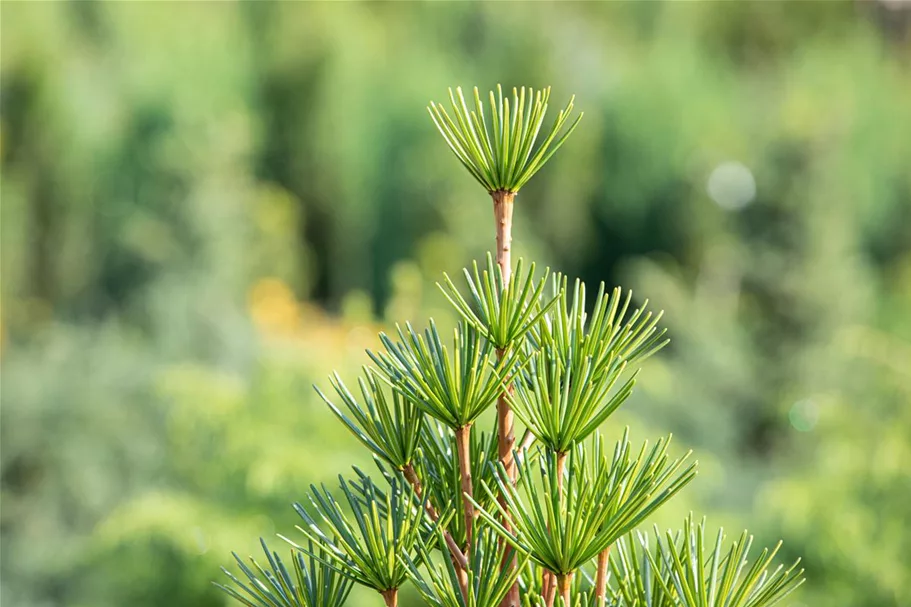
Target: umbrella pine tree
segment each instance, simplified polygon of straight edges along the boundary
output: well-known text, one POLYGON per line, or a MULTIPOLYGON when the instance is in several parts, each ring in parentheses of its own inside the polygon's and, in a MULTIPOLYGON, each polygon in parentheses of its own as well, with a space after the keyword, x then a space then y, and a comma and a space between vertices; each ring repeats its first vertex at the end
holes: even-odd
POLYGON ((774 565, 777 547, 749 560, 752 538, 745 532, 727 547, 722 531, 711 541, 702 522, 686 519, 680 532, 655 530, 654 538, 637 530, 647 518, 696 477, 696 463, 667 454, 670 437, 634 444, 627 431, 616 445, 607 445, 597 430, 629 397, 637 380, 636 366, 667 344, 658 314, 632 304, 631 292, 601 287, 590 301, 584 283, 511 260, 512 216, 517 193, 571 135, 583 114, 573 117, 573 99, 549 123, 546 119, 551 90, 514 89, 510 97, 498 86, 486 107, 476 88, 469 104, 460 89, 449 91, 450 108, 431 102, 428 112, 454 155, 493 200, 496 250, 482 263, 465 270, 463 282, 444 275, 438 286, 461 320, 450 337, 444 337, 432 320, 422 332, 405 323, 392 336, 380 333, 380 350, 366 352, 370 361, 353 392, 336 374, 329 379, 330 390, 316 389, 336 417, 371 452, 378 467, 375 477, 355 468, 353 480, 340 477, 339 492, 312 486, 307 505, 293 505, 304 523, 297 528, 306 542, 280 536, 289 546, 291 568, 262 541, 267 560, 262 565, 251 557, 252 568, 235 555, 245 580, 225 571, 229 581, 219 587, 242 604, 258 607, 341 607, 355 583, 374 589, 388 606, 397 605, 399 588, 412 583, 428 606, 452 607, 765 607, 779 602, 804 581, 798 564, 774 565), (472 431, 487 410, 497 412, 492 432, 472 431), (516 420, 524 430, 517 441, 516 420))

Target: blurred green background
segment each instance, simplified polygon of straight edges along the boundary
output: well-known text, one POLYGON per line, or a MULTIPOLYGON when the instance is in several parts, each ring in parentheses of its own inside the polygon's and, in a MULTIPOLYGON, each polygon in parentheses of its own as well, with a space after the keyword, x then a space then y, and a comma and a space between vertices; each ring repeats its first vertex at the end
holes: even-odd
MULTIPOLYGON (((747 526, 767 544, 783 537, 786 557, 804 556, 809 580, 794 604, 863 607, 907 606, 911 573, 911 23, 907 3, 851 3, 193 3, 3 3, 0 72, 0 157, 2 161, 2 496, 2 602, 3 606, 223 606, 227 601, 211 584, 233 549, 248 555, 259 537, 294 532, 290 502, 366 457, 310 389, 335 369, 352 379, 381 328, 397 320, 453 319, 433 281, 483 256, 493 243, 491 202, 447 150, 424 110, 429 99, 443 101, 447 86, 553 86, 555 106, 574 94, 585 118, 571 140, 521 193, 516 206, 516 252, 595 284, 622 284, 666 313, 673 345, 646 365, 635 398, 604 429, 612 436, 627 422, 641 440, 672 431, 679 448, 694 448, 702 474, 658 519, 674 525, 690 508, 735 531, 747 526)), ((379 598, 356 593, 351 605, 375 605, 379 598)))

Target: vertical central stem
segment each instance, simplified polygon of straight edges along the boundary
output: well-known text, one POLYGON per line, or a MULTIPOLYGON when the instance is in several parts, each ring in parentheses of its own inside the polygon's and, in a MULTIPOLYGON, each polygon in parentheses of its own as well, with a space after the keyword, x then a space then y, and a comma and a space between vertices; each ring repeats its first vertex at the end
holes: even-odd
POLYGON ((470 435, 471 425, 466 425, 456 430, 456 442, 459 465, 465 515, 466 538, 469 546, 471 545, 474 514, 474 507, 468 497, 473 497, 473 487, 471 471, 470 454, 470 435))
MULTIPOLYGON (((512 391, 511 379, 505 389, 498 398, 497 405, 498 435, 498 456, 510 479, 515 484, 516 476, 516 468, 514 458, 515 443, 514 424, 514 416, 509 403, 508 396, 512 391)), ((498 360, 506 356, 506 349, 496 349, 498 360)), ((505 498, 501 494, 499 503, 505 508, 505 498)), ((509 521, 505 521, 505 525, 509 530, 509 521)))
MULTIPOLYGON (((552 573, 545 570, 542 575, 542 593, 548 607, 553 605, 555 598, 557 583, 556 576, 552 573)), ((564 475, 567 452, 556 452, 556 472, 558 491, 562 494, 564 481, 564 475)), ((564 501, 562 495, 559 498, 561 503, 564 501)))
POLYGON ((515 193, 501 190, 491 193, 494 205, 494 211, 496 227, 496 242, 497 246, 496 261, 501 271, 504 285, 508 283, 511 275, 511 256, 512 222, 515 193))
MULTIPOLYGON (((500 269, 504 288, 509 284, 511 276, 511 257, 512 221, 515 193, 504 191, 495 191, 491 195, 493 199, 496 230, 496 261, 500 269)), ((516 472, 513 454, 515 446, 514 423, 513 413, 506 397, 509 387, 507 391, 501 394, 497 404, 498 424, 498 456, 511 480, 515 482, 516 472)), ((501 349, 497 351, 500 358, 504 355, 505 351, 501 349)))
POLYGON ((398 589, 393 589, 385 590, 380 592, 385 602, 386 607, 397 607, 398 603, 397 599, 398 589))
POLYGON ((563 607, 571 607, 571 598, 570 587, 573 574, 569 573, 567 574, 558 576, 558 581, 559 593, 563 600, 563 607))
MULTIPOLYGON (((496 262, 499 267, 504 288, 508 285, 511 277, 511 256, 512 222, 515 193, 500 190, 491 193, 493 201, 496 232, 496 262)), ((512 387, 510 382, 499 397, 497 403, 498 457, 512 483, 516 482, 516 470, 513 452, 515 448, 514 416, 507 397, 512 387)), ((501 603, 501 607, 519 607, 519 587, 516 581, 501 603)), ((505 349, 497 349, 498 360, 502 360, 506 353, 505 349)), ((503 522, 506 529, 510 530, 510 522, 507 517, 503 522)), ((515 566, 504 558, 503 567, 515 566)), ((499 500, 505 510, 505 498, 501 495, 499 500)))

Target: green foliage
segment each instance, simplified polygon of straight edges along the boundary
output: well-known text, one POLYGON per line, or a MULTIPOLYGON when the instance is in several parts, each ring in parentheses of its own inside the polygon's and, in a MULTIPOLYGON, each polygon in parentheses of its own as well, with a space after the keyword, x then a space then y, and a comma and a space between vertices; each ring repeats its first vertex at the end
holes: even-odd
POLYGON ((648 535, 633 533, 618 540, 612 549, 609 565, 612 576, 610 588, 611 601, 618 607, 677 607, 678 602, 672 579, 672 574, 668 565, 658 559, 657 567, 653 565, 649 555, 650 548, 648 535))
POLYGON ((289 572, 277 553, 270 551, 265 542, 260 540, 268 562, 268 569, 261 566, 254 558, 250 558, 254 571, 236 553, 234 556, 238 566, 249 581, 243 582, 227 570, 223 570, 237 588, 215 584, 238 601, 249 607, 341 607, 346 601, 351 589, 352 583, 323 562, 328 556, 310 543, 306 549, 308 553, 320 555, 307 559, 300 553, 292 553, 293 572, 289 572))
MULTIPOLYGON (((483 528, 474 537, 469 552, 471 556, 467 576, 467 594, 463 595, 460 588, 457 569, 450 559, 444 557, 443 564, 433 565, 429 555, 423 554, 426 574, 422 574, 413 562, 408 562, 411 578, 428 605, 435 607, 497 607, 519 575, 526 558, 517 556, 516 552, 507 548, 504 555, 504 545, 490 528, 483 528), (510 567, 502 567, 505 562, 510 567)), ((438 542, 442 551, 447 551, 441 534, 438 542)))
POLYGON ((668 531, 663 539, 656 530, 656 545, 653 552, 645 546, 650 568, 641 582, 634 573, 630 581, 637 586, 645 587, 645 580, 651 581, 652 572, 661 572, 654 579, 662 586, 664 594, 676 596, 676 603, 684 607, 763 607, 776 604, 803 583, 803 569, 798 570, 799 559, 789 566, 779 565, 772 569, 774 558, 781 546, 781 542, 771 550, 765 548, 757 559, 751 563, 748 558, 753 539, 745 530, 726 550, 722 545, 725 538, 723 530, 719 530, 713 546, 706 542, 705 518, 697 524, 691 516, 685 520, 682 534, 668 531))
POLYGON ((294 507, 307 526, 296 528, 319 547, 314 551, 311 544, 305 547, 286 539, 294 547, 307 553, 354 582, 381 591, 399 588, 407 578, 406 557, 419 549, 424 515, 420 504, 393 479, 389 492, 383 492, 367 477, 361 477, 359 485, 340 478, 340 486, 354 519, 353 524, 340 505, 326 488, 311 487, 310 502, 316 513, 316 518, 298 503, 294 507), (320 521, 331 530, 327 533, 321 528, 320 521))
POLYGON ((565 473, 553 452, 545 452, 534 464, 526 458, 518 459, 519 475, 518 486, 513 486, 506 478, 501 464, 495 487, 485 486, 485 491, 492 496, 495 490, 504 497, 505 507, 497 503, 495 512, 481 509, 480 514, 510 545, 527 554, 538 564, 556 574, 571 574, 645 519, 695 477, 695 463, 683 470, 684 459, 668 462, 667 441, 660 441, 649 451, 644 443, 637 456, 632 450, 628 437, 624 436, 609 459, 600 446, 586 465, 583 450, 571 451, 567 467, 570 473, 565 473), (498 520, 496 513, 512 518, 514 529, 509 531, 498 520), (533 470, 537 464, 541 484, 535 483, 533 470))
POLYGON ((365 368, 364 373, 365 377, 358 380, 364 404, 360 405, 336 373, 330 380, 334 389, 352 416, 347 416, 316 387, 317 392, 339 419, 373 454, 399 470, 413 461, 425 421, 422 411, 410 401, 405 399, 396 391, 388 396, 372 370, 365 368))
MULTIPOLYGON (((571 594, 571 604, 580 607, 601 607, 590 592, 581 592, 574 590, 571 594)), ((524 600, 523 606, 532 607, 545 607, 547 603, 546 599, 541 596, 530 596, 524 600)), ((555 607, 564 607, 566 603, 564 602, 562 597, 557 597, 554 602, 555 607)))
POLYGON ((523 275, 523 260, 519 260, 508 284, 504 286, 500 267, 493 263, 492 256, 487 255, 487 269, 479 274, 477 262, 473 263, 473 273, 465 268, 464 273, 471 296, 471 304, 463 297, 448 275, 444 274, 444 284, 437 283, 444 295, 456 309, 462 318, 498 349, 505 349, 522 339, 550 309, 558 300, 557 295, 546 300, 542 299, 550 269, 545 270, 544 275, 536 284, 534 280, 535 264, 530 264, 527 275, 523 275))
POLYGON ((631 378, 612 395, 611 391, 625 368, 625 362, 614 358, 609 360, 608 368, 597 374, 592 358, 585 358, 579 367, 574 367, 572 358, 568 361, 560 357, 555 346, 546 345, 532 355, 527 370, 517 382, 514 394, 510 399, 516 415, 543 445, 554 452, 565 453, 594 432, 630 395, 635 381, 635 376, 631 378))
MULTIPOLYGON (((426 482, 425 488, 431 501, 443 509, 454 513, 448 529, 461 546, 466 543, 466 532, 464 522, 464 501, 458 498, 461 494, 460 481, 460 471, 457 459, 457 450, 453 434, 444 426, 434 422, 422 435, 422 457, 417 471, 426 482)), ((494 464, 497 460, 497 441, 495 427, 491 432, 472 432, 470 439, 470 457, 472 478, 478 483, 493 485, 495 472, 494 464)), ((492 507, 492 500, 486 495, 475 494, 478 500, 485 508, 492 507)))
POLYGON ((426 413, 454 430, 471 424, 493 404, 502 388, 502 381, 514 367, 519 355, 516 351, 498 361, 494 346, 481 338, 480 333, 466 323, 460 323, 454 331, 451 350, 444 345, 435 325, 432 320, 430 326, 422 335, 417 334, 408 322, 404 330, 398 326, 399 342, 394 342, 383 332, 380 337, 386 352, 368 353, 383 373, 382 377, 395 389, 426 413))
POLYGON ((570 300, 566 286, 567 280, 564 275, 555 279, 555 286, 560 285, 554 314, 545 316, 532 332, 532 341, 536 347, 553 346, 557 355, 569 365, 579 367, 590 361, 593 377, 598 378, 606 374, 610 375, 618 362, 633 364, 644 360, 665 346, 669 340, 662 339, 667 330, 657 326, 664 313, 655 314, 647 310, 648 301, 627 315, 632 297, 631 291, 627 291, 625 299, 619 286, 607 295, 604 283, 600 285, 591 314, 587 309, 585 284, 576 279, 570 300))
POLYGON ((573 108, 573 98, 560 112, 540 144, 535 144, 544 121, 550 95, 550 88, 536 91, 529 86, 526 99, 526 87, 513 90, 511 114, 509 97, 503 98, 502 89, 498 84, 496 98, 490 91, 491 124, 487 123, 478 89, 474 88, 474 110, 469 110, 461 90, 457 88, 458 101, 450 88, 449 94, 455 121, 451 118, 444 107, 431 101, 428 111, 452 151, 474 178, 490 192, 500 191, 517 192, 553 155, 577 126, 583 114, 579 115, 565 131, 561 131, 570 118, 573 108))
POLYGON ((666 330, 656 327, 662 314, 653 315, 646 308, 647 302, 627 316, 632 294, 628 292, 621 305, 621 291, 618 287, 608 296, 602 283, 591 314, 586 309, 585 286, 577 279, 571 301, 566 295, 566 277, 554 281, 559 288, 553 313, 544 314, 531 333, 532 353, 527 367, 509 398, 517 416, 537 439, 553 451, 565 453, 596 430, 631 394, 635 381, 635 374, 614 392, 614 386, 629 365, 640 362, 662 348, 669 340, 662 338, 666 330))

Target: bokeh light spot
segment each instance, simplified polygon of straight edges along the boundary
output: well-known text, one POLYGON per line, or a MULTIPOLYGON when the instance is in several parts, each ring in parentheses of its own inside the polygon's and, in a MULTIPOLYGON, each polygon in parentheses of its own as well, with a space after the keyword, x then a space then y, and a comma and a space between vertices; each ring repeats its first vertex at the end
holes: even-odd
POLYGON ((719 164, 710 174, 707 185, 707 193, 720 207, 726 210, 738 210, 744 208, 756 197, 756 185, 754 177, 749 168, 738 162, 730 161, 719 164))
POLYGON ((806 432, 810 431, 816 426, 819 416, 818 406, 812 399, 804 399, 793 404, 789 412, 789 420, 793 428, 801 432, 806 432))

